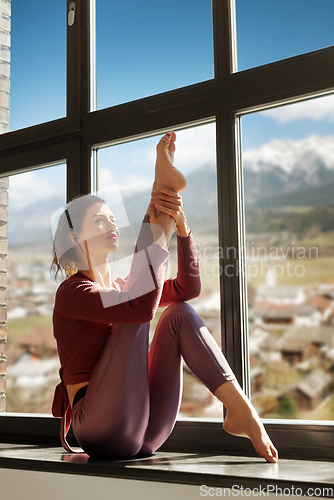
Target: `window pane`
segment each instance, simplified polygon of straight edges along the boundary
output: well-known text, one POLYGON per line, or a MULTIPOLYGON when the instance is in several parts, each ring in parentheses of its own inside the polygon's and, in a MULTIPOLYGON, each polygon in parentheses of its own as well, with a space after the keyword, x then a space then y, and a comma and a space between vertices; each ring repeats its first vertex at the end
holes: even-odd
POLYGON ((40 0, 28 1, 20 0, 12 2, 11 23, 10 88, 10 130, 14 130, 63 117, 66 115, 66 2, 44 2, 40 0))
POLYGON ((246 263, 248 294, 248 311, 252 401, 262 417, 332 420, 334 415, 334 210, 334 151, 332 129, 334 96, 327 96, 242 117, 244 195, 246 235, 246 263))
POLYGON ((236 0, 237 45, 238 49, 238 67, 239 71, 330 46, 334 44, 334 38, 332 26, 332 21, 334 13, 334 2, 330 0, 320 0, 316 2, 312 0, 252 0, 236 0))
POLYGON ((199 1, 190 3, 186 0, 173 0, 166 4, 152 0, 141 2, 130 0, 126 2, 111 2, 107 0, 96 0, 96 11, 97 105, 99 109, 145 97, 213 78, 214 74, 213 55, 212 14, 211 1, 199 1))
POLYGON ((52 330, 52 314, 55 292, 58 285, 51 277, 50 270, 52 257, 51 217, 65 202, 66 165, 62 164, 55 166, 12 176, 9 179, 8 263, 7 272, 8 282, 7 329, 7 369, 6 408, 7 412, 50 413, 54 390, 59 380, 59 363, 56 345, 52 330))
MULTIPOLYGON (((200 297, 189 301, 201 316, 216 341, 221 345, 219 275, 218 254, 218 232, 215 142, 215 124, 209 124, 182 130, 177 132, 175 165, 186 175, 188 183, 186 190, 181 193, 186 216, 194 237, 200 260, 202 288, 200 297)), ((100 191, 100 195, 106 200, 113 212, 120 227, 121 235, 119 248, 111 263, 113 279, 119 276, 123 277, 128 274, 139 228, 149 203, 152 184, 154 179, 155 148, 160 136, 149 138, 98 150, 100 186, 105 186, 100 191)), ((204 385, 184 366, 184 390, 180 416, 186 417, 222 418, 222 405, 212 395, 204 385)), ((177 265, 176 258, 176 235, 173 235, 170 245, 170 277, 176 276, 177 265)), ((151 323, 150 339, 152 339, 154 330, 164 308, 159 308, 154 319, 151 323)))

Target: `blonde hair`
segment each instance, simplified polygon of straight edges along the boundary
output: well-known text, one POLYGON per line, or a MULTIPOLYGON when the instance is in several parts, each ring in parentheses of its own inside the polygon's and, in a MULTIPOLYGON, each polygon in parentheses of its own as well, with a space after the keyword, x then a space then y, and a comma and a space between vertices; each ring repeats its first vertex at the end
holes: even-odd
POLYGON ((88 262, 85 250, 79 245, 74 244, 73 238, 77 241, 76 234, 80 233, 85 215, 89 207, 96 203, 105 203, 105 201, 96 195, 88 195, 75 198, 70 202, 65 210, 61 215, 59 219, 57 228, 53 240, 53 260, 51 266, 51 271, 56 281, 59 272, 63 277, 68 278, 74 274, 80 269, 88 269, 88 262))

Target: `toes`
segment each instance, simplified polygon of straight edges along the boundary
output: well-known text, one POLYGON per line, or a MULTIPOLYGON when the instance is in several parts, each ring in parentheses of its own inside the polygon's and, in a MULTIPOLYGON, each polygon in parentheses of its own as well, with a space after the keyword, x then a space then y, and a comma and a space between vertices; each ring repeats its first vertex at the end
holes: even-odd
POLYGON ((269 458, 266 458, 267 461, 271 463, 276 463, 278 460, 277 456, 274 456, 271 452, 268 457, 269 458))
POLYGON ((168 133, 169 134, 166 134, 170 136, 170 140, 171 142, 175 142, 176 140, 176 136, 175 132, 172 131, 168 133))
POLYGON ((263 455, 265 459, 269 462, 274 463, 276 463, 278 459, 278 453, 274 446, 273 447, 272 443, 268 443, 267 445, 266 443, 266 453, 264 454, 263 455))
POLYGON ((164 141, 170 143, 174 143, 176 139, 176 135, 175 132, 171 131, 167 133, 163 138, 164 141))
POLYGON ((174 132, 170 132, 166 134, 160 139, 160 140, 157 146, 157 151, 161 150, 159 149, 166 150, 169 154, 174 155, 175 151, 175 143, 176 135, 174 132))
POLYGON ((173 135, 171 134, 174 134, 175 138, 176 138, 175 134, 172 132, 168 132, 170 133, 165 134, 159 141, 157 146, 162 145, 163 145, 165 148, 167 144, 168 148, 173 141, 173 139, 172 141, 173 135))
POLYGON ((157 148, 158 152, 160 149, 163 150, 168 149, 169 147, 170 140, 166 135, 162 137, 158 143, 156 148, 157 148))
POLYGON ((278 452, 274 446, 271 446, 271 452, 275 462, 276 461, 278 460, 278 452))

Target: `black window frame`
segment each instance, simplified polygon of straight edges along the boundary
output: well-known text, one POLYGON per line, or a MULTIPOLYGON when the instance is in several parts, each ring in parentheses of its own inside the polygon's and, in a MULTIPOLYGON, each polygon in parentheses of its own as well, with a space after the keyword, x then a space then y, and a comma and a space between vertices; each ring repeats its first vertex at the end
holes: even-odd
MULTIPOLYGON (((91 48, 90 40, 94 30, 91 23, 95 15, 95 0, 76 0, 75 23, 67 28, 67 117, 0 135, 0 177, 62 162, 67 162, 67 201, 77 195, 90 193, 94 177, 92 170, 92 152, 101 144, 116 143, 187 125, 204 123, 212 120, 216 122, 218 207, 219 215, 219 245, 223 248, 237 248, 237 258, 233 255, 220 262, 221 266, 233 265, 235 270, 242 253, 244 232, 242 200, 242 171, 240 166, 239 115, 315 96, 324 95, 334 91, 334 46, 238 72, 236 66, 235 0, 212 0, 213 14, 214 55, 215 78, 203 82, 108 108, 95 111, 91 90, 94 52, 91 48)), ((246 302, 245 284, 239 277, 221 273, 221 313, 222 347, 243 388, 249 392, 249 373, 247 347, 246 302)), ((305 421, 264 421, 267 429, 282 456, 326 459, 334 457, 334 435, 332 425, 305 421)), ((222 421, 177 420, 176 427, 163 448, 177 450, 206 450, 216 452, 251 452, 252 448, 247 440, 232 437, 223 432, 222 421)), ((6 441, 58 443, 59 421, 51 416, 37 416, 1 413, 0 439, 6 441)), ((67 12, 71 3, 67 0, 67 12)))

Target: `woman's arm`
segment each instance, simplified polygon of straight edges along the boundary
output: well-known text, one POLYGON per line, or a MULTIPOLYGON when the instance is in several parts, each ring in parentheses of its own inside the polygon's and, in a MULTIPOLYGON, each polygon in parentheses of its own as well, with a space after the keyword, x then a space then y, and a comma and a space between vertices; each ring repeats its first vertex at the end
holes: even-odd
POLYGON ((170 238, 175 230, 175 222, 169 215, 162 213, 157 217, 154 207, 150 206, 150 224, 145 224, 146 228, 141 230, 142 240, 138 241, 136 251, 133 257, 130 273, 121 291, 101 287, 96 283, 80 275, 71 277, 59 287, 56 298, 55 310, 64 317, 71 319, 94 321, 102 323, 142 323, 150 321, 154 316, 159 303, 163 287, 168 253, 167 249, 170 238), (153 244, 150 243, 153 236, 153 244))
POLYGON ((188 236, 185 237, 177 236, 177 244, 178 266, 177 274, 176 278, 172 278, 165 281, 162 293, 160 300, 159 307, 164 307, 178 301, 186 301, 199 296, 201 289, 201 285, 198 256, 195 243, 191 231, 188 236))
POLYGON ((134 255, 130 273, 126 283, 122 291, 102 287, 82 274, 78 273, 61 284, 57 291, 54 311, 56 315, 64 320, 87 320, 106 324, 121 323, 139 324, 150 321, 154 316, 159 303, 162 291, 168 254, 167 250, 154 243, 147 252, 143 251, 138 252, 134 255))
POLYGON ((163 290, 159 306, 166 306, 177 301, 185 301, 198 296, 200 293, 201 286, 198 257, 195 243, 190 229, 187 222, 182 203, 182 197, 177 193, 165 188, 157 187, 157 193, 152 193, 152 202, 157 209, 167 214, 175 220, 177 232, 177 243, 178 265, 177 277, 166 281, 163 290))

